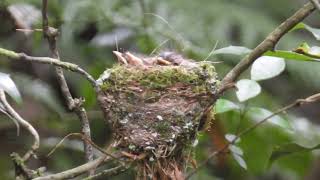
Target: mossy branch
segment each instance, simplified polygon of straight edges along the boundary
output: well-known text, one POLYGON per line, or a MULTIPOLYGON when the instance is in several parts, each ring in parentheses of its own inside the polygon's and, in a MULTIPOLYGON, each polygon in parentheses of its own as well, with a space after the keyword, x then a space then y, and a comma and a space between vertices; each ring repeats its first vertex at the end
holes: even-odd
POLYGON ((67 62, 63 62, 57 59, 52 58, 48 57, 36 57, 27 55, 23 53, 19 53, 9 50, 1 48, 0 49, 0 56, 5 56, 9 58, 9 59, 13 59, 17 60, 26 61, 44 64, 49 64, 63 68, 70 71, 76 72, 84 76, 91 84, 94 88, 97 88, 98 87, 96 82, 94 78, 87 72, 77 65, 72 63, 67 62))

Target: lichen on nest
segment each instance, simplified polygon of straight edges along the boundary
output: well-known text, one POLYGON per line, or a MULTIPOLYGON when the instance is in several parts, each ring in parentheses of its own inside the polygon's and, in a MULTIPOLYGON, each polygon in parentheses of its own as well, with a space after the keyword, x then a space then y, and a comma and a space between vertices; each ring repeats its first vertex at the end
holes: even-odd
MULTIPOLYGON (((173 159, 183 162, 184 151, 194 142, 202 116, 210 106, 215 95, 218 84, 217 76, 214 66, 209 62, 192 62, 187 60, 187 66, 183 65, 184 61, 180 60, 178 65, 172 61, 161 59, 161 64, 147 62, 150 64, 141 66, 126 64, 116 65, 112 68, 107 70, 99 79, 101 91, 98 94, 98 100, 103 111, 107 122, 113 126, 114 133, 115 148, 137 155, 144 153, 148 159, 154 159, 158 160, 162 158, 173 159)), ((127 60, 127 57, 121 60, 127 60)))

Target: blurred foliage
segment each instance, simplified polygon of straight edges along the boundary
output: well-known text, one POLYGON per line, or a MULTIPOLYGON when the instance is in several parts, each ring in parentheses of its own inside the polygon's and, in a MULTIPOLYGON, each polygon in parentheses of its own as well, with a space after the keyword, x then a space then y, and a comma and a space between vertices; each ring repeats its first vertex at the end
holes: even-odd
MULTIPOLYGON (((150 0, 93 0, 49 0, 49 10, 50 24, 60 29, 59 48, 62 59, 78 64, 86 69, 96 78, 116 61, 111 50, 130 51, 147 55, 156 50, 155 54, 165 50, 177 51, 188 57, 200 60, 205 59, 215 45, 219 48, 231 45, 244 46, 252 49, 281 22, 302 5, 301 1, 283 0, 254 1, 250 0, 187 0, 183 1, 173 0, 154 1, 150 0)), ((216 159, 212 159, 207 166, 200 170, 192 179, 302 179, 311 173, 312 162, 320 156, 313 150, 297 151, 293 148, 289 153, 270 162, 271 157, 278 147, 291 143, 307 148, 315 147, 320 140, 319 128, 316 124, 319 116, 311 108, 304 111, 280 115, 293 127, 288 129, 267 123, 243 136, 237 146, 242 149, 244 159, 248 168, 244 169, 230 156, 224 161, 225 165, 220 167, 216 159)), ((67 111, 55 79, 50 73, 52 68, 42 65, 34 65, 5 61, 0 59, 0 72, 10 73, 18 87, 24 100, 23 105, 17 107, 24 117, 36 125, 43 140, 53 137, 60 138, 71 132, 78 132, 80 128, 77 118, 67 111)), ((285 73, 278 77, 262 83, 262 94, 241 104, 236 99, 234 92, 226 93, 225 98, 234 104, 227 110, 222 110, 216 117, 221 124, 225 133, 236 134, 256 122, 247 112, 250 107, 259 107, 274 111, 291 100, 305 96, 320 89, 319 79, 320 75, 318 64, 306 62, 287 61, 285 73)), ((41 0, 0 0, 0 47, 26 52, 31 55, 44 56, 48 55, 47 42, 43 40, 41 33, 35 32, 28 35, 14 31, 14 22, 7 13, 7 7, 19 3, 27 3, 41 10, 41 0)), ((110 129, 104 126, 102 115, 98 112, 94 92, 87 81, 77 74, 65 72, 73 94, 85 97, 92 130, 93 140, 101 146, 106 146, 111 134, 110 129)), ((10 152, 22 151, 29 145, 30 137, 20 136, 16 138, 14 134, 15 128, 5 121, 0 123, 1 142, 2 146, 0 160, 0 179, 9 179, 13 175, 12 167, 8 166, 10 152)), ((47 146, 40 150, 40 165, 47 165, 53 173, 79 165, 83 162, 83 154, 67 148, 61 149, 50 158, 44 157, 51 147, 47 146)), ((290 51, 306 41, 312 46, 318 43, 310 34, 299 31, 288 33, 280 42, 276 49, 290 51)), ((199 143, 194 155, 198 162, 204 161, 214 148, 208 134, 204 133, 199 136, 199 143)), ((228 55, 216 55, 208 60, 224 62, 216 65, 221 77, 236 63, 240 60, 242 56, 228 55)), ((312 25, 318 25, 319 15, 315 15, 306 20, 312 25)), ((41 28, 41 19, 34 23, 33 28, 41 28)), ((126 179, 131 176, 122 175, 113 179, 126 179)), ((242 77, 249 78, 249 74, 245 73, 242 77)))

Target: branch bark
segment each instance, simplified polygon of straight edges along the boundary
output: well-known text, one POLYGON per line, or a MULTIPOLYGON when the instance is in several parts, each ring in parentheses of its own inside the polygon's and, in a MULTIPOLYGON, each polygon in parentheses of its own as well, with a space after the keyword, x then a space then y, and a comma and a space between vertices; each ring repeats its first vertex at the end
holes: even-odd
POLYGON ((231 87, 230 84, 233 84, 236 79, 259 57, 269 50, 272 50, 276 45, 281 38, 291 29, 305 18, 311 13, 315 10, 315 8, 313 4, 309 2, 310 3, 307 3, 294 14, 286 20, 275 29, 256 47, 255 47, 253 51, 245 57, 232 69, 231 69, 223 79, 221 83, 221 87, 219 89, 219 94, 223 93, 223 92, 231 87))
MULTIPOLYGON (((88 119, 87 114, 83 106, 83 99, 74 99, 72 96, 66 81, 63 71, 61 67, 56 67, 55 69, 58 80, 62 93, 64 96, 68 105, 69 109, 74 111, 80 120, 81 124, 81 130, 84 135, 89 139, 91 140, 90 124, 89 123, 88 119)), ((44 37, 48 40, 50 50, 52 55, 51 56, 56 59, 60 60, 59 53, 57 47, 57 38, 59 33, 57 29, 54 28, 49 26, 48 17, 48 10, 47 12, 48 4, 48 0, 43 0, 42 3, 42 19, 43 33, 44 37)), ((93 160, 93 150, 92 145, 83 140, 86 161, 89 162, 93 160)), ((90 175, 94 174, 94 169, 91 169, 89 172, 90 175)))
POLYGON ((59 173, 45 176, 36 178, 33 180, 57 180, 74 178, 75 177, 85 173, 91 170, 96 168, 104 162, 110 160, 110 157, 103 156, 87 163, 69 170, 64 171, 59 173))
POLYGON ((25 61, 33 62, 43 64, 48 64, 60 67, 65 69, 71 71, 78 73, 84 76, 90 83, 94 88, 98 87, 97 83, 96 82, 92 76, 80 67, 78 65, 71 63, 67 62, 63 62, 57 59, 48 57, 36 57, 27 55, 23 53, 19 53, 9 50, 1 48, 0 49, 0 56, 4 56, 9 58, 11 59, 25 61))

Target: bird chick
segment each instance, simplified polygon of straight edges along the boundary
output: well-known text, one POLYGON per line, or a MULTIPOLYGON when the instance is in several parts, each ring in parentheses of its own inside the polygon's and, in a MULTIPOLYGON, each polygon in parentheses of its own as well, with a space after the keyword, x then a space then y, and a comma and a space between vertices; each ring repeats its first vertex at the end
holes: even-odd
POLYGON ((138 57, 129 52, 122 53, 117 51, 113 51, 113 52, 116 56, 120 64, 136 66, 141 67, 145 67, 157 65, 167 66, 168 65, 172 65, 172 63, 168 61, 161 57, 145 57, 147 58, 138 57))

